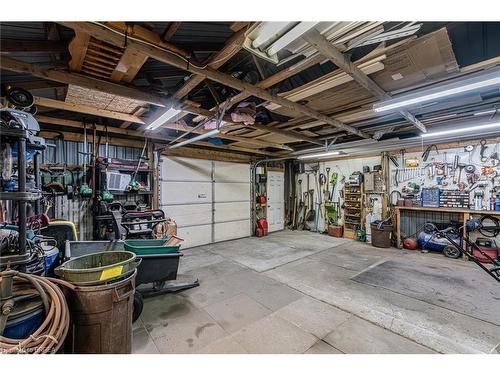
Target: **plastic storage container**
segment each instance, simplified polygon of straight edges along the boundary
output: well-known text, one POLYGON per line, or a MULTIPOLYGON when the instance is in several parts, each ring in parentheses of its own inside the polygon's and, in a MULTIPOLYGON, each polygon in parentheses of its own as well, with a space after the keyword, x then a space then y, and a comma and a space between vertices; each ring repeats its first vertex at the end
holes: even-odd
POLYGON ((379 221, 374 221, 376 222, 371 223, 371 242, 373 246, 383 248, 387 248, 391 247, 391 240, 392 232, 393 228, 391 224, 383 224, 379 230, 378 227, 379 221))
POLYGON ((66 351, 71 353, 102 354, 131 354, 133 301, 134 300, 136 269, 132 275, 111 284, 89 287, 79 287, 69 292, 67 298, 72 320, 66 343, 66 351))
POLYGON ((123 251, 106 251, 87 255, 71 259, 55 269, 55 273, 61 278, 76 285, 96 285, 110 282, 120 278, 134 271, 141 261, 133 252, 123 251))
POLYGON ((168 239, 152 240, 143 240, 139 239, 137 240, 125 240, 124 243, 125 250, 132 252, 139 256, 146 255, 153 255, 174 253, 179 252, 180 245, 174 246, 164 246, 168 239))

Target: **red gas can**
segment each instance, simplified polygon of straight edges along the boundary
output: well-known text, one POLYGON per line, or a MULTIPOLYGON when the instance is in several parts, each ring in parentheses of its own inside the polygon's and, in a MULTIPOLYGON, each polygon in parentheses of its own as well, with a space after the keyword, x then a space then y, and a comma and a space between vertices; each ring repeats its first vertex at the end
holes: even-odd
POLYGON ((264 218, 262 218, 257 220, 257 227, 263 229, 263 230, 267 230, 268 228, 268 223, 266 219, 264 218))

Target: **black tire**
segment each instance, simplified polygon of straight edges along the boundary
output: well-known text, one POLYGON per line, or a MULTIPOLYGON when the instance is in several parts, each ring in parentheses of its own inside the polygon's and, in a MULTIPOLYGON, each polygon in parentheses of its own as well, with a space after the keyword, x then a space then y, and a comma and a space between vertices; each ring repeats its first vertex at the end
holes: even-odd
POLYGON ((451 246, 445 246, 444 250, 443 248, 443 253, 446 257, 454 259, 458 259, 462 254, 462 252, 455 248, 451 246))
POLYGON ((135 322, 140 316, 142 312, 143 308, 143 298, 141 294, 141 293, 136 291, 134 294, 133 307, 132 322, 135 322))

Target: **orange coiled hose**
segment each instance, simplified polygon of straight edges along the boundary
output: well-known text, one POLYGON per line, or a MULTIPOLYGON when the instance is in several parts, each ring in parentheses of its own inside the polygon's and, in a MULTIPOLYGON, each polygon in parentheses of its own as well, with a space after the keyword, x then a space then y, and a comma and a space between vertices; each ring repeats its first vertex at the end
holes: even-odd
MULTIPOLYGON (((40 297, 45 300, 46 310, 46 314, 45 319, 35 332, 28 337, 23 339, 12 339, 0 336, 0 353, 27 354, 55 353, 59 350, 63 343, 69 328, 70 318, 68 306, 65 297, 60 288, 57 284, 73 289, 74 285, 55 279, 16 272, 13 281, 13 286, 18 290, 22 290, 23 294, 27 292, 41 294, 40 297)), ((0 272, 0 283, 2 280, 4 272, 0 272)))

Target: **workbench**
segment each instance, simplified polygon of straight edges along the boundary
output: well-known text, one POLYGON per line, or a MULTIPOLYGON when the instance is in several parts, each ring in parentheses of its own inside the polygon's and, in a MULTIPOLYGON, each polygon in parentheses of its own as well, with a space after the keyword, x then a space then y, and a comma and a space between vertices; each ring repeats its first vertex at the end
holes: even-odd
MULTIPOLYGON (((397 247, 402 249, 401 232, 402 227, 401 220, 402 216, 412 216, 415 218, 419 217, 421 222, 429 221, 433 222, 437 220, 428 217, 431 215, 439 218, 437 221, 445 222, 448 218, 452 217, 456 220, 464 224, 474 215, 485 215, 500 216, 500 211, 479 210, 475 210, 463 208, 450 208, 442 207, 438 208, 422 207, 406 207, 399 206, 395 207, 396 219, 395 227, 396 225, 397 247)), ((410 235, 417 230, 420 225, 415 219, 415 225, 411 232, 404 234, 410 235)), ((463 236, 467 235, 466 234, 465 224, 463 230, 463 236)))

